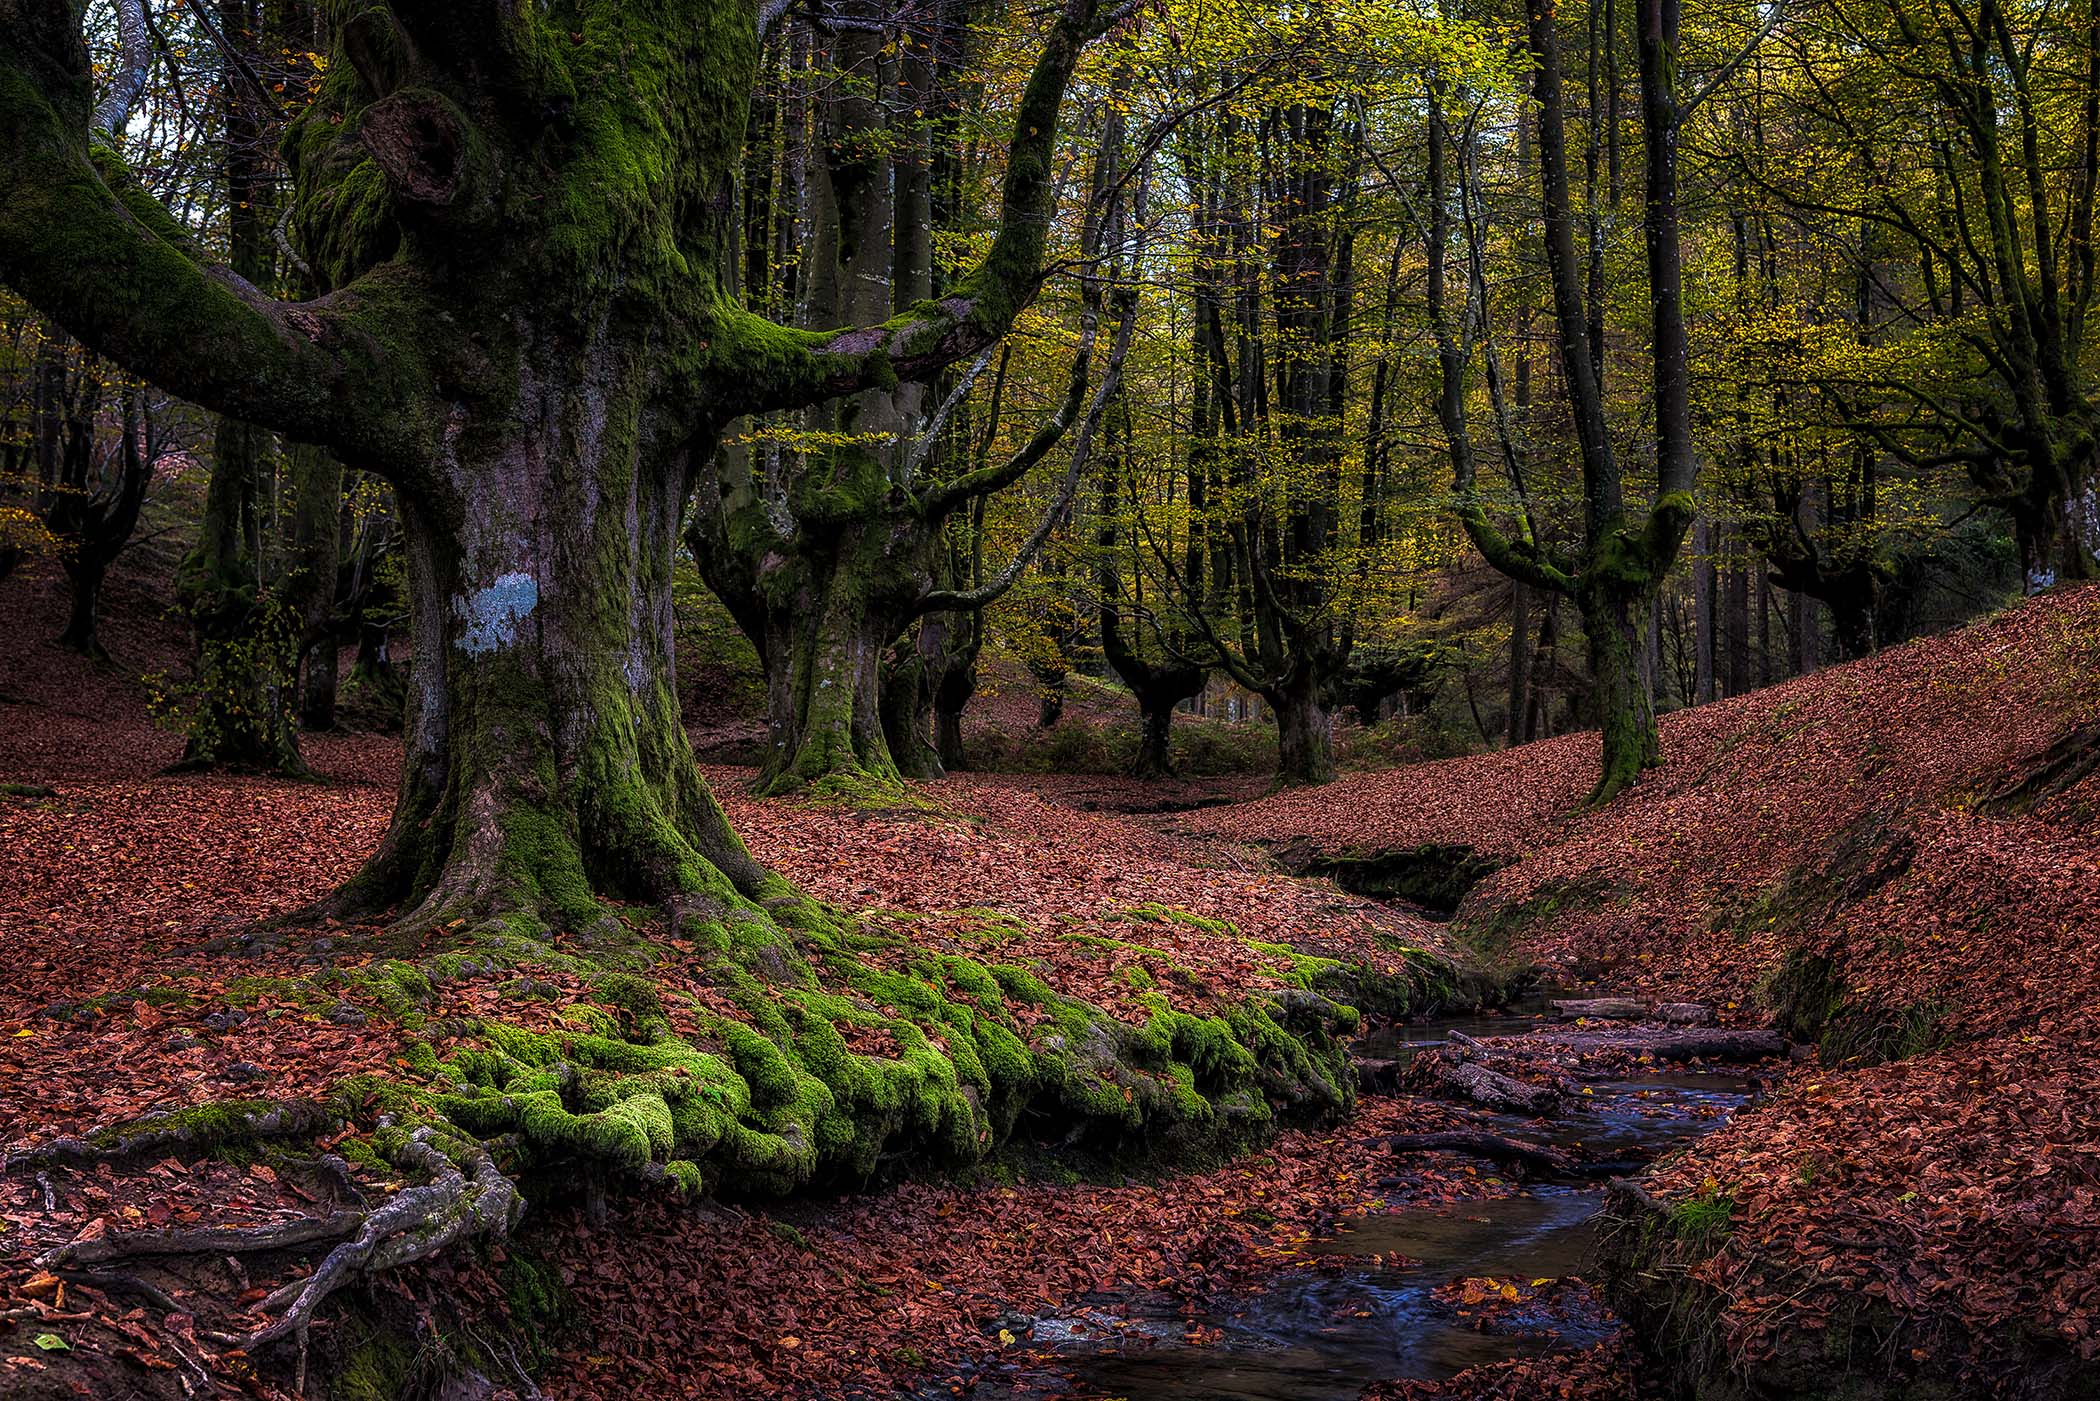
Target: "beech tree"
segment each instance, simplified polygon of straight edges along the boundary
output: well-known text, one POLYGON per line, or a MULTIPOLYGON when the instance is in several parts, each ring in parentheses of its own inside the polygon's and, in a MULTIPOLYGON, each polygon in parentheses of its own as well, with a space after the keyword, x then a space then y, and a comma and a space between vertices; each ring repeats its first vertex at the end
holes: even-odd
MULTIPOLYGON (((1556 548, 1539 528, 1520 486, 1515 528, 1506 529, 1490 518, 1481 489, 1465 388, 1487 299, 1473 125, 1454 143, 1450 86, 1432 75, 1429 85, 1428 201, 1429 303, 1442 368, 1437 410, 1447 439, 1460 518, 1476 548, 1495 568, 1530 587, 1572 597, 1580 610, 1588 646, 1595 711, 1604 738, 1601 773, 1591 801, 1605 801, 1662 760, 1652 680, 1642 664, 1650 608, 1692 521, 1697 462, 1693 447, 1677 187, 1679 135, 1688 108, 1678 92, 1680 11, 1676 0, 1636 0, 1645 171, 1643 226, 1649 289, 1655 491, 1644 510, 1628 501, 1627 464, 1607 425, 1599 343, 1601 277, 1587 277, 1575 240, 1578 211, 1570 187, 1566 113, 1556 7, 1548 0, 1529 0, 1526 31, 1537 111, 1538 179, 1561 374, 1580 466, 1584 534, 1579 551, 1556 548), (1454 317, 1447 301, 1455 210, 1465 222, 1464 310, 1454 317), (1453 148, 1461 179, 1452 182, 1453 148)), ((1594 274, 1599 253, 1593 243, 1587 268, 1594 274)))
POLYGON ((323 90, 287 135, 298 226, 327 292, 303 303, 276 299, 221 262, 90 140, 91 79, 77 0, 0 0, 0 277, 65 328, 137 375, 227 415, 327 449, 393 484, 405 535, 416 651, 403 778, 392 824, 376 855, 332 904, 344 913, 405 907, 416 921, 501 916, 583 925, 602 917, 598 896, 718 910, 789 895, 747 855, 697 773, 672 693, 670 576, 692 478, 732 419, 925 379, 997 342, 1039 280, 1061 96, 1084 45, 1105 26, 1098 0, 1067 0, 1049 18, 1013 122, 998 233, 984 261, 947 294, 869 324, 820 333, 787 327, 745 309, 730 290, 737 244, 731 196, 760 49, 757 7, 735 0, 364 6, 336 27, 323 90))
MULTIPOLYGON (((927 658, 897 656, 890 646, 926 613, 974 612, 1012 585, 1012 571, 975 587, 950 587, 950 531, 987 496, 1017 483, 1073 433, 1074 461, 1084 458, 1104 394, 1089 395, 1101 306, 1097 298, 1083 309, 1081 334, 1058 402, 1015 452, 968 467, 955 460, 947 428, 986 364, 981 359, 930 403, 925 385, 902 380, 846 397, 771 431, 753 450, 723 453, 704 482, 690 529, 696 563, 760 654, 768 679, 768 747, 759 792, 882 790, 935 771, 935 752, 914 732, 931 696, 906 696, 945 649, 946 618, 934 624, 927 658)), ((812 113, 789 112, 782 126, 807 133, 809 150, 798 153, 800 213, 751 220, 799 249, 791 268, 798 323, 817 331, 874 320, 949 291, 934 262, 931 233, 952 231, 964 220, 961 175, 944 149, 936 177, 930 138, 962 105, 961 45, 947 31, 969 19, 971 6, 952 4, 896 12, 878 0, 860 0, 809 24, 827 59, 812 113)), ((1109 115, 1092 134, 1097 150, 1078 254, 1083 267, 1101 258, 1122 123, 1109 115)), ((786 169, 770 185, 773 205, 782 203, 786 169)), ((1112 350, 1103 387, 1117 374, 1121 356, 1112 350)))
POLYGON ((1953 469, 1967 475, 1975 496, 2011 522, 2027 590, 2100 575, 2100 422, 2087 347, 2087 326, 2096 291, 2095 206, 2100 194, 2100 7, 2013 6, 1998 0, 1938 0, 1925 4, 1847 1, 1823 7, 1792 41, 1799 81, 1774 85, 1768 98, 1781 157, 1768 165, 1737 157, 1744 180, 1800 219, 1858 231, 1844 249, 1924 355, 1883 364, 1861 357, 1843 426, 1913 470, 1953 469))

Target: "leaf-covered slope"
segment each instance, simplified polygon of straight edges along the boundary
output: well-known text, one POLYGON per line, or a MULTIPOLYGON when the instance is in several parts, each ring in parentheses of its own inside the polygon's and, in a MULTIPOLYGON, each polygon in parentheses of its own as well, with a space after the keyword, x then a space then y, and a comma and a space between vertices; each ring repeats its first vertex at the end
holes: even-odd
POLYGON ((1656 1172, 1648 1184, 1662 1214, 1631 1205, 1616 1243, 1623 1303, 1720 1396, 1899 1396, 1935 1377, 1962 1394, 2073 1395, 2100 1376, 2100 865, 2100 588, 2062 589, 1947 635, 1664 720, 1666 767, 1602 810, 1581 811, 1594 741, 1581 735, 1486 757, 1404 769, 1187 819, 1193 829, 1261 831, 1338 850, 1462 841, 1514 863, 1479 885, 1460 914, 1460 927, 1504 957, 1634 990, 1716 1000, 1742 1020, 1774 1018, 1821 1051, 1778 1095, 1656 1172), (1679 1230, 1688 1202, 1720 1230, 1679 1230))

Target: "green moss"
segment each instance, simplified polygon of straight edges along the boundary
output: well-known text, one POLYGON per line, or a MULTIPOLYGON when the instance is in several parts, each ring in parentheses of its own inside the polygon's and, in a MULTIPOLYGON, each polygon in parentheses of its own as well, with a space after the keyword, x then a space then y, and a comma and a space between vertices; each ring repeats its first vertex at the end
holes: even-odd
MULTIPOLYGON (((1059 995, 1032 970, 923 949, 880 929, 843 923, 813 906, 785 902, 773 920, 738 908, 678 932, 707 938, 654 944, 610 926, 557 952, 540 931, 498 922, 456 930, 459 943, 415 962, 388 960, 280 983, 272 995, 328 1005, 347 987, 405 1019, 427 1017, 436 976, 496 980, 514 965, 557 967, 589 978, 589 999, 555 1009, 553 1025, 526 1029, 496 1017, 445 1020, 442 1033, 406 1038, 399 1056, 407 1072, 347 1077, 330 1092, 330 1108, 353 1126, 334 1151, 375 1174, 393 1174, 390 1156, 419 1128, 462 1153, 474 1141, 504 1140, 506 1171, 568 1181, 581 1166, 696 1193, 773 1194, 817 1183, 854 1185, 899 1159, 919 1170, 970 1171, 1011 1139, 1026 1110, 1054 1141, 1076 1137, 1088 1154, 1203 1160, 1255 1142, 1281 1121, 1325 1121, 1346 1110, 1352 1090, 1341 1040, 1356 1023, 1352 1010, 1297 988, 1202 1017, 1176 1009, 1157 993, 1146 1024, 1128 1027, 1100 1008, 1059 995), (687 975, 700 970, 735 1007, 693 999, 640 971, 652 960, 677 960, 687 975)), ((246 1104, 182 1111, 210 1146, 242 1139, 246 1104)))
POLYGON ((499 1278, 503 1293, 503 1308, 508 1320, 510 1337, 523 1351, 527 1370, 535 1370, 552 1360, 572 1331, 577 1313, 557 1267, 540 1259, 534 1252, 512 1245, 507 1251, 499 1278))
POLYGON ((633 973, 615 972, 600 977, 593 985, 595 995, 616 1010, 620 1026, 635 1040, 648 1043, 657 1041, 669 1036, 671 1028, 663 1002, 654 983, 633 973))
POLYGON ((1136 923, 1154 923, 1159 922, 1177 924, 1224 938, 1237 937, 1237 927, 1229 920, 1208 918, 1182 908, 1147 902, 1122 912, 1117 918, 1136 923))
POLYGON ((103 1128, 87 1135, 87 1142, 98 1147, 113 1147, 141 1129, 149 1128, 180 1135, 192 1146, 205 1153, 217 1152, 252 1141, 257 1135, 257 1122, 276 1112, 281 1106, 269 1100, 223 1100, 175 1109, 139 1121, 103 1128))
POLYGON ((340 1366, 326 1384, 329 1401, 393 1401, 405 1393, 415 1368, 416 1351, 405 1337, 396 1332, 380 1330, 374 1332, 345 1356, 340 1366))

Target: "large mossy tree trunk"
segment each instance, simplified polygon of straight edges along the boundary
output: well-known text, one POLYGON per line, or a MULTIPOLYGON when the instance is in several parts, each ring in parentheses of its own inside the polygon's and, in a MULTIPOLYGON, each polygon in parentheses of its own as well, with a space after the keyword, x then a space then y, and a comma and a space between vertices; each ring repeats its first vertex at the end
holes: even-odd
MULTIPOLYGON (((772 444, 762 465, 740 452, 720 453, 703 477, 688 537, 698 568, 758 650, 768 682, 768 750, 755 790, 766 797, 802 793, 877 801, 902 796, 902 779, 939 776, 938 752, 923 741, 930 672, 925 658, 910 657, 899 677, 891 646, 924 616, 979 611, 1012 587, 1064 515, 1131 343, 1136 298, 1119 296, 1121 318, 1103 377, 1088 397, 1105 294, 1097 277, 1082 280, 1081 328, 1063 401, 1021 446, 1001 461, 988 462, 989 436, 977 457, 926 470, 934 452, 963 441, 951 418, 989 357, 950 388, 942 409, 922 426, 917 396, 901 387, 860 396, 817 424, 821 450, 787 454, 772 444), (1066 477, 1035 529, 996 577, 956 588, 949 530, 970 511, 980 529, 983 498, 1022 479, 1076 426, 1066 477)), ((887 233, 898 238, 898 287, 921 293, 932 286, 921 254, 905 257, 907 213, 886 229, 886 200, 865 198, 877 179, 864 165, 873 123, 832 114, 844 153, 814 180, 818 209, 854 209, 848 238, 818 227, 802 314, 814 323, 884 314, 889 286, 880 271, 894 265, 887 233)), ((1093 162, 1093 191, 1081 223, 1081 249, 1097 256, 1123 205, 1115 186, 1121 126, 1112 120, 1093 162)), ((861 45, 861 67, 879 73, 883 67, 861 45)))
MULTIPOLYGON (((2012 520, 2025 590, 2031 594, 2059 584, 2100 578, 2100 473, 2094 463, 2100 449, 2100 415, 2087 406, 2082 381, 2046 397, 2037 385, 2026 401, 2053 399, 2054 415, 2031 409, 2027 431, 2011 435, 2025 450, 2010 483, 1993 474, 2002 470, 1997 463, 1987 475, 2000 490, 1999 501, 2012 520)), ((2078 370, 2065 370, 2064 380, 2080 380, 2078 370)))
POLYGON ((1335 777, 1333 754, 1333 716, 1319 688, 1318 678, 1311 667, 1263 693, 1275 715, 1278 737, 1278 783, 1288 786, 1325 784, 1335 777))
POLYGON ((405 728, 407 747, 401 803, 382 848, 345 896, 360 911, 412 906, 422 921, 519 913, 558 926, 585 927, 599 918, 599 897, 719 912, 773 889, 740 845, 697 772, 673 691, 670 578, 679 538, 685 457, 649 452, 640 435, 643 376, 609 335, 580 342, 564 327, 518 346, 522 432, 490 432, 439 474, 464 489, 403 507, 414 651, 405 728), (542 453, 549 441, 571 445, 551 462, 542 453))
POLYGON ((898 568, 900 554, 917 560, 934 541, 923 531, 897 532, 879 519, 866 525, 847 525, 831 551, 826 574, 808 566, 788 616, 793 620, 775 663, 785 675, 783 744, 769 755, 758 786, 762 794, 772 795, 812 789, 844 795, 894 790, 902 777, 885 734, 883 719, 883 671, 886 651, 910 620, 932 565, 898 568))
POLYGON ((757 62, 755 11, 733 0, 643 0, 618 6, 364 6, 338 28, 319 98, 287 137, 295 185, 292 225, 328 295, 294 305, 214 267, 181 227, 102 157, 90 160, 86 135, 92 81, 77 8, 66 0, 0 0, 0 279, 121 365, 224 415, 327 448, 393 483, 405 533, 416 648, 400 799, 378 854, 332 904, 336 909, 406 908, 409 918, 584 926, 605 917, 600 897, 657 901, 676 911, 760 921, 791 893, 748 858, 700 779, 679 721, 671 663, 671 568, 692 475, 727 423, 931 375, 996 343, 1033 290, 1043 257, 1061 93, 1098 21, 1092 0, 1070 0, 1048 21, 1015 116, 1000 227, 984 262, 941 299, 875 325, 813 334, 750 314, 724 288, 735 249, 728 210, 757 62))
POLYGON ((767 685, 767 751, 755 789, 767 797, 810 790, 850 797, 898 791, 901 776, 884 729, 884 661, 892 643, 910 625, 931 574, 939 536, 911 511, 895 511, 885 503, 880 467, 864 458, 853 473, 837 481, 822 508, 805 501, 788 532, 776 527, 782 509, 761 499, 739 464, 708 475, 685 537, 705 583, 724 603, 761 658, 767 685))

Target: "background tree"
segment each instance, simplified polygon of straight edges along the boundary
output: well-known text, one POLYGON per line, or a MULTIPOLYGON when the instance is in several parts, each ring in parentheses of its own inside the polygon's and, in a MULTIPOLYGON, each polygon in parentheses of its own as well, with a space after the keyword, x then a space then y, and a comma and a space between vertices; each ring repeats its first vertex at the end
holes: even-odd
MULTIPOLYGON (((947 528, 975 499, 1012 484, 1047 454, 1087 408, 1097 318, 1087 317, 1068 389, 1043 430, 1010 456, 960 477, 929 472, 945 422, 929 422, 922 386, 904 381, 843 400, 794 426, 774 426, 756 454, 724 454, 692 520, 694 561, 752 640, 769 675, 769 746, 759 791, 893 789, 900 775, 882 726, 882 665, 892 642, 927 608, 947 552, 947 528)), ((801 248, 795 273, 799 323, 822 330, 885 318, 934 297, 934 264, 925 229, 956 223, 958 207, 935 210, 928 158, 929 112, 957 105, 961 50, 944 33, 967 16, 963 5, 894 15, 876 3, 821 18, 799 51, 815 78, 800 161, 800 209, 784 239, 801 248)), ((906 755, 920 772, 931 752, 918 743, 906 755)), ((967 392, 983 356, 946 398, 967 392)), ((1099 228, 1103 210, 1089 206, 1085 227, 1099 228)), ((1081 258, 1093 257, 1091 233, 1081 233, 1081 258)))

